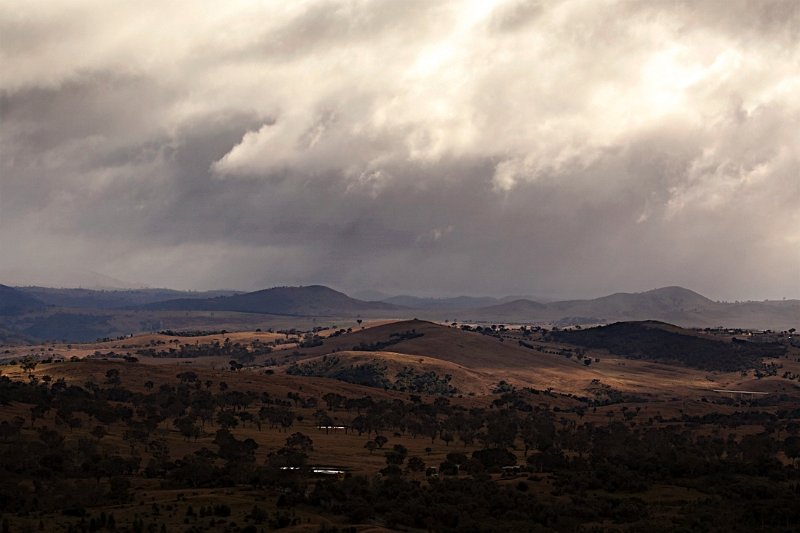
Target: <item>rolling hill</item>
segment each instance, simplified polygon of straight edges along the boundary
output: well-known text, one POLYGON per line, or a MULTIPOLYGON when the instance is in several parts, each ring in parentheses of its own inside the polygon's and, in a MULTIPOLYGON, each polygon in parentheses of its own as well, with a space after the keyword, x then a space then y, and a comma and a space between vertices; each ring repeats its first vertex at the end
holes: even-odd
POLYGON ((301 351, 307 356, 318 356, 345 351, 379 352, 386 351, 414 356, 426 356, 476 370, 487 368, 520 369, 555 367, 561 369, 571 369, 575 366, 563 358, 550 356, 521 346, 515 341, 502 341, 496 337, 468 331, 420 320, 406 320, 369 328, 339 337, 330 337, 325 339, 322 345, 301 351))
POLYGON ((363 313, 380 312, 391 313, 403 310, 400 306, 382 302, 370 302, 354 299, 342 293, 321 285, 298 287, 277 287, 238 295, 205 299, 177 299, 145 305, 144 308, 154 310, 184 310, 227 311, 296 316, 353 316, 363 313))
POLYGON ((519 319, 519 317, 526 316, 540 317, 549 316, 548 311, 548 306, 541 303, 525 299, 519 299, 507 303, 484 307, 473 311, 480 316, 485 316, 497 321, 514 321, 519 319))
POLYGON ((754 344, 747 342, 727 342, 723 340, 708 338, 691 331, 657 321, 643 321, 639 322, 618 322, 610 325, 580 330, 553 331, 547 336, 553 340, 594 349, 605 349, 611 353, 637 359, 642 359, 680 363, 687 366, 704 370, 721 371, 733 371, 754 368, 762 357, 779 357, 785 353, 785 347, 778 345, 754 344))
POLYGON ((666 287, 640 293, 618 293, 591 300, 577 300, 552 303, 546 306, 548 310, 559 311, 568 315, 615 317, 635 319, 643 317, 656 318, 667 317, 689 312, 700 312, 712 310, 721 305, 693 291, 680 287, 666 287))
MULTIPOLYGON (((300 349, 285 359, 283 365, 297 365, 292 371, 300 375, 334 378, 354 383, 409 390, 408 382, 398 378, 398 371, 406 367, 420 374, 432 370, 440 377, 451 376, 449 383, 462 392, 488 394, 502 380, 515 386, 583 395, 599 382, 621 392, 657 394, 668 396, 678 389, 703 394, 714 388, 735 388, 751 378, 740 375, 745 370, 769 371, 762 364, 762 358, 784 357, 786 346, 731 341, 731 337, 688 329, 657 321, 625 322, 595 328, 570 331, 555 331, 528 338, 516 331, 493 331, 487 328, 481 333, 419 320, 389 323, 323 339, 320 345, 300 349)), ((766 376, 763 388, 772 390, 787 383, 766 376)), ((422 382, 427 386, 442 386, 442 381, 430 376, 422 382)))

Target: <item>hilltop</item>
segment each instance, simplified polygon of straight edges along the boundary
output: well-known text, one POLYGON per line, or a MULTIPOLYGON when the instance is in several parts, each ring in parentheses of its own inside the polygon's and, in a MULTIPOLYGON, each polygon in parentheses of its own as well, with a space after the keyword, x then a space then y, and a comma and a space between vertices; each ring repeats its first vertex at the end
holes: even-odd
POLYGON ((779 357, 785 353, 785 347, 765 344, 753 344, 743 341, 726 342, 720 339, 709 338, 675 326, 655 321, 623 322, 582 330, 552 331, 548 336, 557 341, 590 348, 607 350, 611 353, 633 358, 673 362, 678 362, 687 366, 706 370, 733 371, 753 368, 763 357, 779 357))
POLYGON ((495 337, 420 320, 409 320, 395 322, 354 332, 352 334, 324 339, 322 345, 304 350, 303 354, 316 355, 358 349, 365 351, 378 351, 389 350, 395 353, 428 356, 444 361, 474 368, 527 368, 539 363, 553 363, 547 358, 539 362, 535 354, 513 342, 505 342, 495 337))
POLYGON ((593 316, 617 317, 635 319, 645 316, 653 318, 658 318, 690 312, 700 312, 714 309, 718 306, 715 302, 693 291, 680 287, 666 287, 639 293, 616 293, 608 296, 590 300, 581 300, 557 302, 546 306, 550 309, 555 309, 569 314, 593 316))
POLYGON ((147 305, 143 308, 157 310, 185 310, 226 311, 297 316, 333 316, 350 315, 368 312, 390 312, 404 309, 398 306, 383 302, 370 302, 354 299, 345 294, 321 285, 295 287, 279 287, 230 296, 205 299, 176 299, 147 305))

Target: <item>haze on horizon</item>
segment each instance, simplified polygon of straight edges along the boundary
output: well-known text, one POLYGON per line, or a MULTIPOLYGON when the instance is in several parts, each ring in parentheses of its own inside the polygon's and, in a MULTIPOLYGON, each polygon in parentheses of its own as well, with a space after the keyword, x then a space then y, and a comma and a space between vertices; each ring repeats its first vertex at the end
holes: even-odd
POLYGON ((349 291, 367 288, 417 294, 535 294, 569 299, 680 284, 716 300, 800 298, 800 3, 793 1, 498 1, 108 2, 96 0, 38 3, 0 2, 0 283, 13 283, 14 273, 36 277, 39 284, 66 284, 89 271, 130 282, 182 289, 243 289, 318 283, 349 291))

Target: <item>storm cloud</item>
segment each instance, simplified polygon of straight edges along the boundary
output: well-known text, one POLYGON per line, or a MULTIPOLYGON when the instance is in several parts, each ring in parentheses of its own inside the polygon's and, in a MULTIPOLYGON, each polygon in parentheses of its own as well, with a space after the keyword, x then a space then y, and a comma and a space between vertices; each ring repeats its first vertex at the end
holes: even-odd
POLYGON ((344 290, 368 288, 424 294, 538 294, 573 298, 680 284, 718 299, 800 298, 800 3, 791 0, 674 2, 553 1, 445 2, 376 0, 285 2, 0 2, 0 272, 85 270, 153 286, 252 289, 285 284, 325 283, 344 290))

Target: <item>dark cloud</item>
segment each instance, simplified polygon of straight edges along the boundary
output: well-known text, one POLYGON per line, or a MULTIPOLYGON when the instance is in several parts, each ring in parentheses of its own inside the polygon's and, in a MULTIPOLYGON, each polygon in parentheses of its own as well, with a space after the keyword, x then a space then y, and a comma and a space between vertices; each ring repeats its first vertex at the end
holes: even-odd
POLYGON ((0 238, 3 250, 0 274, 32 267, 98 272, 124 280, 183 288, 245 288, 319 282, 345 289, 369 287, 412 292, 583 296, 680 284, 719 298, 800 297, 800 182, 797 178, 800 120, 797 32, 800 27, 797 2, 511 2, 313 2, 266 5, 216 4, 200 11, 192 3, 145 3, 134 8, 90 1, 48 11, 0 10, 1 56, 12 72, 0 79, 0 238))

